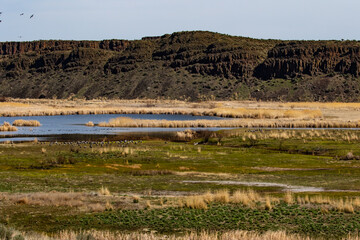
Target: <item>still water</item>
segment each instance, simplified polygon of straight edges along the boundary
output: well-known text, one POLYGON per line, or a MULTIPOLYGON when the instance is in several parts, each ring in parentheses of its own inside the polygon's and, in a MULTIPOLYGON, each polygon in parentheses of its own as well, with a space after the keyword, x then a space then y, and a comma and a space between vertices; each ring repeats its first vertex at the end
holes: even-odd
MULTIPOLYGON (((0 117, 0 125, 5 121, 12 123, 15 119, 33 120, 37 120, 41 123, 41 127, 17 127, 19 131, 13 132, 0 132, 0 138, 7 137, 8 141, 10 136, 18 138, 20 137, 25 138, 25 136, 41 136, 52 135, 75 134, 92 134, 105 135, 128 132, 150 132, 173 131, 181 131, 185 128, 120 128, 98 127, 88 127, 84 124, 91 121, 97 124, 100 122, 106 122, 113 118, 122 117, 129 117, 135 119, 154 119, 177 120, 183 121, 186 120, 196 120, 201 119, 214 120, 223 119, 219 117, 202 116, 182 115, 169 115, 161 114, 157 115, 145 114, 103 114, 99 115, 71 115, 49 116, 12 117, 0 117)), ((219 128, 212 128, 211 130, 216 130, 219 128)), ((195 127, 191 129, 197 130, 195 127)))

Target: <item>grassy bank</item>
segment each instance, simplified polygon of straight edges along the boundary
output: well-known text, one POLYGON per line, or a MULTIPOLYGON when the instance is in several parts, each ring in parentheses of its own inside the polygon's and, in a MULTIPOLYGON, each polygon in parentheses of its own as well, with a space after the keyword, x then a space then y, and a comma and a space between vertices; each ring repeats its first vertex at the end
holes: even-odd
MULTIPOLYGON (((161 128, 210 128, 214 127, 225 128, 229 127, 246 128, 360 128, 360 121, 341 121, 319 120, 297 120, 291 119, 287 120, 273 119, 240 119, 218 120, 192 120, 188 121, 154 120, 134 119, 126 117, 120 117, 118 118, 110 119, 109 122, 101 122, 96 126, 103 127, 129 127, 152 128, 160 127, 161 128)), ((93 126, 93 124, 86 123, 85 125, 93 126)))

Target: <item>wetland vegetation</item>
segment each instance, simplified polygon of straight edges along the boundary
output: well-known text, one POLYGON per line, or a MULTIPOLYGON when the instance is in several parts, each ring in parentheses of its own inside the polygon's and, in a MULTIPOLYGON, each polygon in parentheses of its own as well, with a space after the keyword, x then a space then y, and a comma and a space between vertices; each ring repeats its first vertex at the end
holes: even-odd
MULTIPOLYGON (((253 119, 234 119, 250 123, 237 129, 210 131, 195 129, 186 129, 186 116, 174 127, 183 127, 171 133, 105 134, 90 135, 84 134, 53 135, 47 139, 29 134, 33 141, 14 143, 8 140, 0 143, 0 239, 156 239, 160 238, 183 239, 358 239, 360 211, 360 130, 340 128, 336 129, 287 129, 255 128, 257 122, 264 124, 270 121, 278 127, 300 127, 295 125, 296 121, 306 123, 304 127, 313 127, 308 122, 323 122, 316 127, 347 127, 338 123, 343 122, 357 128, 357 105, 347 104, 337 106, 306 103, 302 105, 289 105, 285 103, 257 103, 231 103, 233 109, 252 108, 258 113, 264 109, 280 109, 281 115, 294 109, 303 114, 289 116, 252 115, 253 119), (317 114, 304 117, 305 112, 317 114), (335 125, 321 125, 327 121, 335 125), (350 113, 341 118, 344 113, 350 113)), ((76 119, 80 127, 97 131, 101 121, 90 121, 92 116, 83 116, 76 119)), ((228 119, 200 120, 192 119, 191 121, 211 121, 219 123, 228 119)), ((34 116, 23 118, 22 127, 27 120, 39 120, 34 116)), ((41 126, 35 129, 48 129, 48 122, 41 122, 41 126)), ((125 119, 128 124, 138 124, 137 120, 125 119)), ((158 122, 153 114, 154 119, 143 119, 138 121, 158 122)), ((219 106, 207 103, 209 111, 219 106)), ((160 105, 169 103, 154 102, 160 105)), ((149 105, 147 111, 154 107, 149 105)))
POLYGON ((64 230, 72 232, 83 230, 139 232, 144 234, 148 231, 179 236, 206 231, 210 234, 226 234, 239 230, 262 234, 269 231, 276 232, 286 231, 289 236, 296 235, 318 238, 342 238, 358 230, 360 213, 360 179, 359 144, 360 130, 293 130, 239 129, 195 134, 185 140, 164 141, 160 139, 138 140, 121 140, 116 136, 109 136, 101 141, 87 141, 6 143, 0 144, 0 176, 1 206, 0 223, 23 232, 36 232, 44 234, 58 234, 64 230), (302 186, 299 191, 290 192, 286 186, 302 186), (268 183, 249 187, 246 182, 268 183))

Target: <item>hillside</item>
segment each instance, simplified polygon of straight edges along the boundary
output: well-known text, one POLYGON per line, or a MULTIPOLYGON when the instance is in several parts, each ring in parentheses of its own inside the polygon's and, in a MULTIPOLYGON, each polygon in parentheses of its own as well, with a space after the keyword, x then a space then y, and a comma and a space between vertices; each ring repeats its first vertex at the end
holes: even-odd
POLYGON ((22 98, 64 98, 75 97, 91 99, 100 97, 117 98, 172 98, 197 100, 214 98, 219 100, 232 99, 250 99, 300 101, 359 101, 360 77, 360 42, 354 41, 296 41, 262 40, 232 36, 209 32, 180 32, 158 37, 146 37, 141 40, 67 41, 55 40, 27 42, 0 42, 0 96, 22 98))

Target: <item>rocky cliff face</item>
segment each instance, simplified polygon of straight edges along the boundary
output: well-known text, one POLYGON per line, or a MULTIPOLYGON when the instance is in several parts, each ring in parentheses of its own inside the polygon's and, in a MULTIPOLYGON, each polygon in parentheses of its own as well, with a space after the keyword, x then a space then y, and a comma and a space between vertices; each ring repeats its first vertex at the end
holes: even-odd
POLYGON ((125 49, 129 45, 129 41, 123 40, 115 40, 93 41, 60 41, 51 40, 47 41, 22 42, 0 42, 0 55, 6 55, 11 56, 19 54, 24 54, 33 52, 40 53, 59 51, 67 51, 76 49, 80 48, 101 49, 115 51, 121 51, 125 49))
POLYGON ((358 78, 360 69, 359 65, 360 59, 360 48, 357 42, 352 44, 339 42, 291 42, 289 43, 283 43, 279 44, 269 51, 267 59, 255 69, 254 75, 262 79, 293 77, 303 74, 312 76, 321 73, 335 73, 350 74, 358 78))
POLYGON ((248 99, 310 101, 314 100, 329 101, 358 101, 360 62, 360 43, 353 41, 294 41, 260 40, 231 36, 208 32, 182 32, 158 37, 146 37, 138 41, 116 40, 92 41, 56 41, 10 42, 0 43, 0 96, 42 98, 66 98, 70 96, 93 98, 99 97, 124 98, 156 98, 161 97, 201 99, 206 98, 229 99, 248 99))

